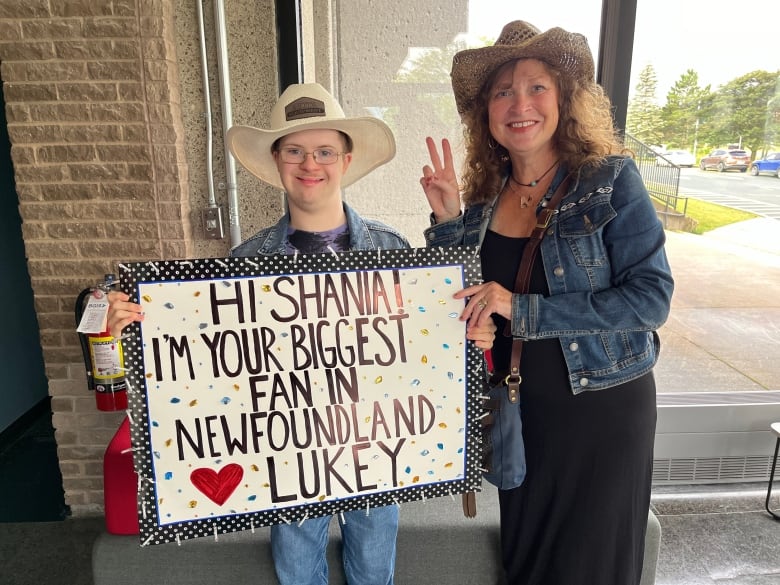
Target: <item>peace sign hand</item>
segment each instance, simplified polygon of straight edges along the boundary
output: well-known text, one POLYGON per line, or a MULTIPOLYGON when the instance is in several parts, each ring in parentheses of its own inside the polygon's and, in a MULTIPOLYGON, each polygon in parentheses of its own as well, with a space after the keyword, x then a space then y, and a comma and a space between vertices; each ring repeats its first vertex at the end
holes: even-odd
POLYGON ((458 184, 455 172, 450 144, 447 139, 442 139, 442 153, 444 162, 443 166, 434 140, 430 137, 426 137, 426 142, 430 156, 432 167, 426 164, 423 168, 423 175, 420 182, 437 223, 450 220, 460 215, 461 207, 458 184))

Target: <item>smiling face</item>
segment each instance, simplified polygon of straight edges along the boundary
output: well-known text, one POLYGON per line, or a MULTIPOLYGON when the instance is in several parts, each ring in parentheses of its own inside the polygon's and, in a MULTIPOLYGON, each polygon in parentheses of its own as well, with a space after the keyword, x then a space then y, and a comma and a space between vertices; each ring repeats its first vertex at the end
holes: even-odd
POLYGON ((534 59, 524 59, 506 65, 498 73, 489 91, 488 114, 490 132, 495 140, 506 148, 512 158, 518 157, 527 159, 551 152, 554 147, 552 139, 557 128, 559 119, 559 94, 558 85, 554 76, 544 63, 534 59))
POLYGON ((312 129, 289 134, 280 139, 273 154, 281 180, 287 194, 287 199, 293 223, 301 214, 309 216, 315 215, 329 216, 342 210, 341 191, 341 180, 352 159, 352 154, 346 151, 347 146, 344 136, 336 130, 322 129, 312 129), (287 149, 309 152, 301 163, 284 163, 280 152, 287 149), (329 151, 340 154, 335 163, 326 165, 316 162, 312 153, 316 151, 329 151))

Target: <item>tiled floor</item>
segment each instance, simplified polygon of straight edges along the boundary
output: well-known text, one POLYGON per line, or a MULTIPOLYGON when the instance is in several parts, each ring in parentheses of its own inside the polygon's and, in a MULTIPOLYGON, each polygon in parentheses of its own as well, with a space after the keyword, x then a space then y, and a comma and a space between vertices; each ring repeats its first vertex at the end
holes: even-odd
MULTIPOLYGON (((773 519, 764 509, 767 484, 751 483, 747 484, 708 486, 655 486, 653 498, 653 508, 662 526, 662 540, 656 580, 656 585, 780 585, 780 522, 773 519)), ((773 498, 775 506, 780 507, 780 497, 773 498)), ((780 496, 780 488, 774 493, 780 496)))

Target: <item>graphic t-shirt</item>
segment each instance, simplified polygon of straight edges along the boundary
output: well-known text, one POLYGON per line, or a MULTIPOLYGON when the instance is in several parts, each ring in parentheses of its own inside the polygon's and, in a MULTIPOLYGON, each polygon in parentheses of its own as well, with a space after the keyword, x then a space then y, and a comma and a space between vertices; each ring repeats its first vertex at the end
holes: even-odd
POLYGON ((296 251, 301 254, 324 253, 332 250, 336 252, 344 251, 349 249, 349 234, 347 223, 332 230, 321 232, 311 232, 288 227, 286 250, 286 254, 294 254, 296 251))

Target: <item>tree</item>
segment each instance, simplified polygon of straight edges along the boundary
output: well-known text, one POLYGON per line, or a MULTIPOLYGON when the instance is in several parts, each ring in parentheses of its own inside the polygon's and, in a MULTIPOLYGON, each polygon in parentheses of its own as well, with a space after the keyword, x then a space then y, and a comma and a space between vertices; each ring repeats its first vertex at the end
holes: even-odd
POLYGON ((698 75, 693 69, 688 69, 667 93, 666 103, 661 110, 661 116, 663 123, 663 139, 665 144, 695 151, 697 147, 700 110, 702 101, 705 101, 710 92, 710 85, 700 89, 698 75))
POLYGON ((458 52, 465 49, 479 47, 493 44, 494 40, 480 37, 474 45, 461 37, 443 47, 427 47, 421 50, 419 54, 408 61, 396 76, 395 83, 415 84, 419 86, 414 92, 415 98, 422 107, 431 109, 439 120, 447 127, 457 128, 460 124, 460 118, 457 112, 450 84, 450 74, 453 56, 458 52))
POLYGON ((661 116, 661 110, 656 101, 657 77, 652 64, 647 64, 640 73, 634 96, 629 102, 627 110, 627 131, 638 139, 648 144, 656 145, 663 141, 663 124, 661 116))
POLYGON ((704 131, 712 145, 725 145, 733 143, 740 143, 742 147, 751 150, 754 155, 757 150, 764 150, 778 139, 778 120, 774 114, 777 110, 778 102, 778 78, 780 72, 768 72, 759 70, 740 76, 721 87, 714 95, 707 107, 707 123, 704 131))

